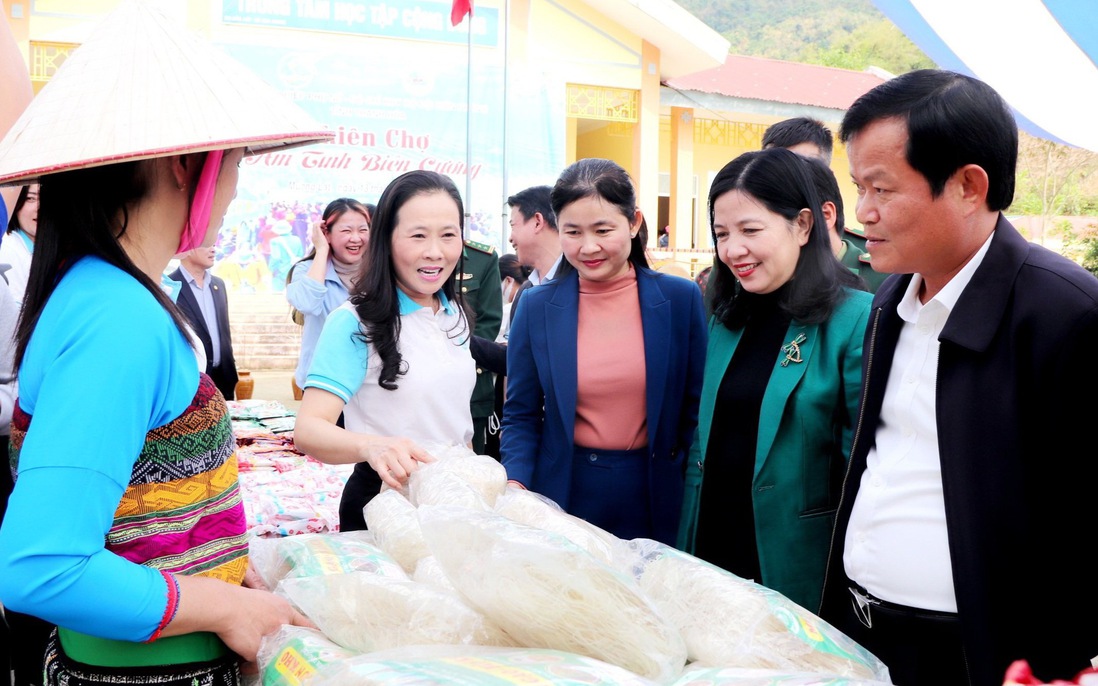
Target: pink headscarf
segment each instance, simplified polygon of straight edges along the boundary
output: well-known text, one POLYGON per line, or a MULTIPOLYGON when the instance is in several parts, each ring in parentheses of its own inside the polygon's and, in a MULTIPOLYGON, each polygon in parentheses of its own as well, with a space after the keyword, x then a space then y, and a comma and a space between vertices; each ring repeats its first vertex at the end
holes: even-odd
POLYGON ((192 201, 187 224, 182 233, 177 253, 187 252, 201 245, 209 226, 212 206, 224 152, 223 150, 213 150, 208 153, 200 174, 195 194, 192 201))

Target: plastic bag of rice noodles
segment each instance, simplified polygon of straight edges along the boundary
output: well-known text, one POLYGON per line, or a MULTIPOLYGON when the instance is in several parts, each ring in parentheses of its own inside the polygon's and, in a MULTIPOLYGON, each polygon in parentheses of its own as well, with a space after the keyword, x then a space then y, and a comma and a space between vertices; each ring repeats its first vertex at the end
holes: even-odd
POLYGON ((324 637, 320 632, 307 628, 284 625, 280 630, 263 638, 257 658, 262 686, 304 686, 311 683, 316 674, 327 665, 345 660, 360 654, 343 648, 324 637))
POLYGON ((423 465, 412 474, 407 485, 409 500, 417 507, 425 504, 458 505, 481 510, 491 509, 497 498, 507 490, 507 474, 500 462, 489 456, 479 455, 466 448, 455 446, 443 448, 432 446, 427 448, 438 461, 423 465))
POLYGON ((287 598, 320 629, 324 635, 344 648, 365 652, 416 644, 447 644, 516 645, 496 625, 464 602, 459 596, 407 580, 401 580, 360 572, 346 574, 285 579, 278 586, 277 593, 287 598))
POLYGON ((412 579, 413 581, 448 592, 457 593, 456 589, 437 560, 433 555, 422 558, 417 564, 412 579))
POLYGON ((249 544, 249 559, 269 588, 274 589, 283 578, 345 573, 353 571, 369 572, 397 578, 407 578, 407 574, 394 559, 375 545, 373 533, 367 530, 337 533, 307 534, 276 538, 252 538, 249 544))
POLYGON ((707 666, 769 669, 792 673, 815 673, 855 679, 888 681, 887 668, 876 657, 829 624, 779 593, 734 575, 697 558, 652 540, 636 538, 620 548, 619 568, 631 571, 644 594, 681 633, 687 645, 690 660, 707 666))
POLYGON ((587 657, 553 650, 536 649, 434 646, 417 646, 358 656, 329 666, 309 686, 513 686, 520 684, 527 686, 579 686, 612 684, 618 686, 656 686, 652 682, 616 666, 587 657))
POLYGON ((555 533, 563 536, 601 561, 610 564, 614 558, 614 548, 621 540, 612 534, 584 520, 564 512, 558 505, 548 498, 534 492, 516 488, 511 488, 496 501, 495 511, 516 522, 555 533))
POLYGON ((373 535, 377 546, 395 560, 409 574, 413 573, 418 561, 430 554, 423 536, 416 514, 416 508, 401 492, 394 490, 383 490, 380 494, 371 499, 364 508, 364 516, 369 530, 373 535))
POLYGON ((773 670, 726 667, 708 667, 697 665, 691 665, 669 686, 890 686, 891 681, 868 680, 831 675, 800 673, 791 673, 773 670))
POLYGON ((643 597, 633 579, 605 564, 563 536, 509 520, 501 515, 448 506, 423 506, 418 510, 425 539, 450 580, 472 606, 494 621, 521 645, 576 653, 614 664, 634 673, 663 682, 677 675, 685 665, 686 649, 679 632, 643 597))

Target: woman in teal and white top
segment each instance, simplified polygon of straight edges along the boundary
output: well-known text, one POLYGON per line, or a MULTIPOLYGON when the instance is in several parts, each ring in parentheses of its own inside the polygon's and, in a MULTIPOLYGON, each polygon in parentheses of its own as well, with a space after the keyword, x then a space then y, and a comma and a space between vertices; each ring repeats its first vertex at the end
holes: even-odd
POLYGON ((381 195, 371 228, 369 252, 348 302, 330 315, 321 334, 306 381, 294 433, 298 448, 319 460, 333 464, 356 463, 340 503, 340 527, 343 531, 365 529, 362 509, 379 490, 382 482, 399 489, 421 462, 433 461, 424 444, 470 445, 473 429, 469 402, 476 379, 475 365, 469 351, 470 325, 454 283, 463 248, 463 204, 451 179, 433 172, 412 171, 395 178, 381 195), (342 413, 345 429, 336 423, 342 413))

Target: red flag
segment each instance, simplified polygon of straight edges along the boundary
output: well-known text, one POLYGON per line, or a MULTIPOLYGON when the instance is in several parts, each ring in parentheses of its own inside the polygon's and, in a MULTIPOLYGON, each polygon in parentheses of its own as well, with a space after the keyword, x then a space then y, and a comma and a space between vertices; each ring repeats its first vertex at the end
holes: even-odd
POLYGON ((471 16, 473 12, 473 0, 453 0, 451 15, 451 19, 452 25, 456 26, 461 23, 464 18, 467 14, 471 16))

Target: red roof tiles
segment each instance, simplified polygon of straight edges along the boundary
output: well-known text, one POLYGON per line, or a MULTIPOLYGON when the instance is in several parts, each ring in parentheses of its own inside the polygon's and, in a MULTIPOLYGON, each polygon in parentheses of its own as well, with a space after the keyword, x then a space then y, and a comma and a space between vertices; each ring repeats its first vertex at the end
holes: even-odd
POLYGON ((749 56, 729 55, 722 66, 666 81, 668 86, 680 90, 689 90, 743 98, 845 110, 860 96, 886 79, 870 73, 749 56))

